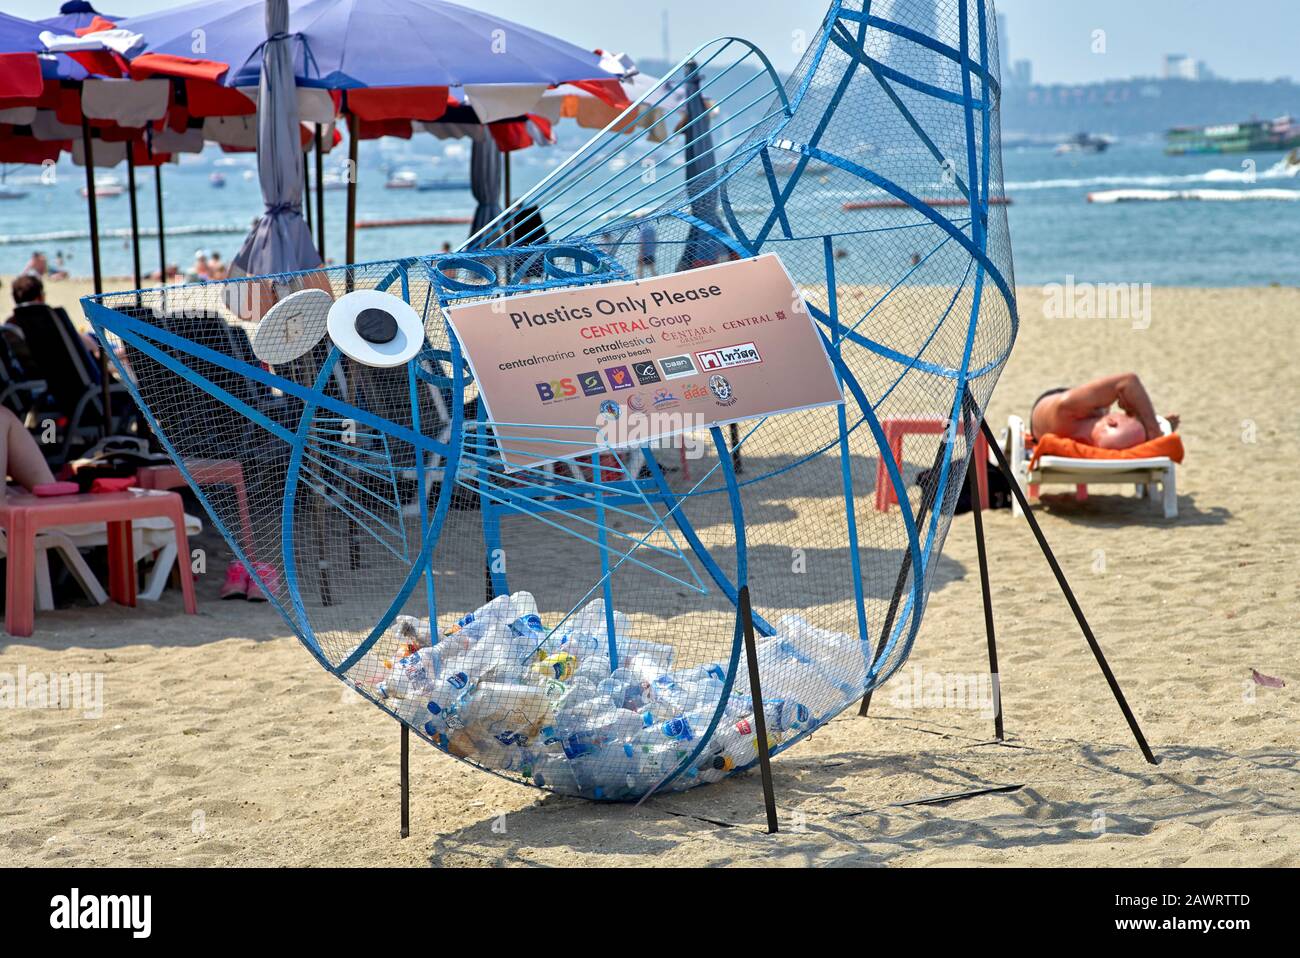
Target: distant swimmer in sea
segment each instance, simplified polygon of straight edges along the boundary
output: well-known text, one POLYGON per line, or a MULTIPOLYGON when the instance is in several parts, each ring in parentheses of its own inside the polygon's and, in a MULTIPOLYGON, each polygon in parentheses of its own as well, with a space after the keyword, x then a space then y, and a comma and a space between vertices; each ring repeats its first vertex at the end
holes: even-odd
MULTIPOLYGON (((1036 439, 1050 434, 1106 449, 1126 449, 1160 437, 1161 431, 1153 404, 1137 373, 1124 373, 1098 379, 1074 388, 1057 388, 1044 393, 1032 406, 1030 416, 1030 431, 1036 439)), ((1168 414, 1167 419, 1176 432, 1179 426, 1179 416, 1168 414)))

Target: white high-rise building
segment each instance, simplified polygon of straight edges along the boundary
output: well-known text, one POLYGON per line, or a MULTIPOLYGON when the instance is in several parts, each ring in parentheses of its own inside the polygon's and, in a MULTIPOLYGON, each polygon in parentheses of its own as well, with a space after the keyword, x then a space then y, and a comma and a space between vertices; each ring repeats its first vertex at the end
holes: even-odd
POLYGON ((1010 78, 1010 54, 1009 31, 1007 17, 1000 13, 997 17, 997 42, 999 54, 999 74, 1005 84, 1010 78))

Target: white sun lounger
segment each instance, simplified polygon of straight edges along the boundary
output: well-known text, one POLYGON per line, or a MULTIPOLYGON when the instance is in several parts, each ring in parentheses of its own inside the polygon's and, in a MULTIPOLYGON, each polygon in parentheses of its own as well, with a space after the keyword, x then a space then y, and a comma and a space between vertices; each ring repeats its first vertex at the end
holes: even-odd
MULTIPOLYGON (((107 530, 104 524, 87 523, 60 527, 40 533, 36 538, 35 570, 37 610, 50 612, 54 607, 48 555, 50 551, 58 552, 86 595, 97 604, 104 604, 109 599, 101 584, 80 554, 80 550, 107 545, 107 530)), ((154 563, 145 586, 137 595, 142 600, 156 601, 160 599, 178 555, 171 521, 158 517, 133 520, 132 525, 134 554, 137 561, 147 556, 154 556, 154 563)), ((186 533, 191 539, 202 532, 202 523, 197 517, 186 514, 186 533)), ((7 543, 4 533, 0 531, 0 557, 7 556, 7 543)))
MULTIPOLYGON (((1176 464, 1167 457, 1140 459, 1078 459, 1043 455, 1034 471, 1029 469, 1031 457, 1025 443, 1026 428, 1023 419, 1013 415, 1008 422, 1008 457, 1017 482, 1028 498, 1036 496, 1038 487, 1047 484, 1063 484, 1076 486, 1082 498, 1086 498, 1086 487, 1094 485, 1134 485, 1138 497, 1149 496, 1162 511, 1165 518, 1176 518, 1178 514, 1176 483, 1176 464), (1158 487, 1162 495, 1155 495, 1158 487)), ((1172 431, 1167 419, 1159 418, 1162 433, 1168 434, 1172 431)), ((1018 501, 1013 499, 1013 512, 1017 515, 1023 514, 1018 501)))

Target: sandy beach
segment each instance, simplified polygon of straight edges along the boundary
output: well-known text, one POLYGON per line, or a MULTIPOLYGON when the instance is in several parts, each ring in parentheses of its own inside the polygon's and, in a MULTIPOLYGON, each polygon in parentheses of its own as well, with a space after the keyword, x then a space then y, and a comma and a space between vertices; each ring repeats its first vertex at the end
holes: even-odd
MULTIPOLYGON (((211 552, 196 618, 183 616, 177 592, 133 610, 110 606, 39 613, 30 639, 0 638, 0 674, 75 672, 102 675, 102 715, 35 707, 0 711, 0 865, 808 865, 1262 866, 1300 864, 1300 797, 1296 731, 1300 586, 1295 564, 1300 525, 1293 499, 1300 457, 1300 289, 1155 289, 1148 329, 1120 320, 1048 320, 1041 288, 1020 289, 1021 338, 991 405, 995 430, 1047 388, 1129 368, 1140 372, 1161 411, 1181 413, 1188 460, 1179 475, 1180 516, 1167 521, 1133 498, 1100 490, 1084 503, 1060 496, 1036 511, 1161 763, 1146 765, 1023 520, 1003 511, 986 517, 1008 742, 994 743, 988 714, 914 698, 928 676, 987 672, 976 550, 970 516, 956 519, 945 550, 945 567, 908 666, 876 695, 871 719, 846 713, 773 763, 782 834, 765 835, 758 773, 632 808, 557 797, 482 773, 413 740, 411 838, 398 838, 398 725, 317 666, 271 607, 216 599, 227 548, 208 531, 198 543, 211 552), (1251 669, 1286 682, 1281 689, 1256 684, 1251 669), (935 800, 975 790, 990 790, 965 800, 935 800)), ((47 297, 79 319, 84 280, 50 282, 47 297)), ((794 497, 784 504, 795 514, 818 505, 794 497)), ((10 311, 5 281, 0 316, 10 311)))

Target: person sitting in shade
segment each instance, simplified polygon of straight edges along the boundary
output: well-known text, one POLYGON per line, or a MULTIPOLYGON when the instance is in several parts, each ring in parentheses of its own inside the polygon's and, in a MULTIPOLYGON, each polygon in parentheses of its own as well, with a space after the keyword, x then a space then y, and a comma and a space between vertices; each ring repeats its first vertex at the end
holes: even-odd
MULTIPOLYGON (((1036 439, 1051 434, 1104 449, 1127 449, 1161 437, 1161 431, 1153 404, 1146 389, 1137 374, 1129 372, 1100 378, 1077 387, 1052 389, 1042 395, 1032 406, 1029 421, 1030 432, 1036 439)), ((1179 416, 1169 414, 1167 418, 1173 430, 1178 430, 1179 416)))
MULTIPOLYGON (((36 276, 27 273, 15 278, 11 285, 11 294, 15 307, 15 313, 8 319, 11 324, 20 325, 17 320, 22 310, 28 306, 42 307, 46 306, 43 282, 36 276)), ((80 335, 84 346, 92 358, 98 359, 99 351, 99 340, 91 331, 82 331, 80 335)), ((31 368, 36 368, 36 357, 28 356, 19 356, 26 362, 31 364, 31 368)), ((61 311, 61 307, 55 307, 61 311)))

